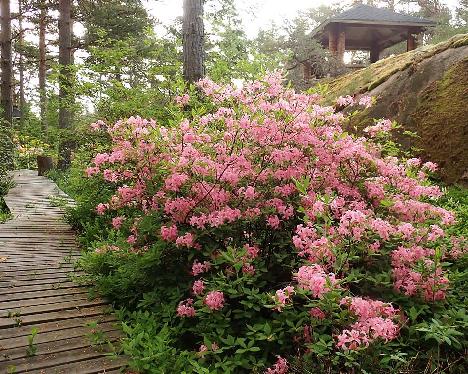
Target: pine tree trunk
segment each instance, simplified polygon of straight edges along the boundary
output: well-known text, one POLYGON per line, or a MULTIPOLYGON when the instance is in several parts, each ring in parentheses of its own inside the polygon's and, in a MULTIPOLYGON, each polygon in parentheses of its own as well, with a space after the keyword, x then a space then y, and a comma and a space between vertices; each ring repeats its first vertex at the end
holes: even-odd
POLYGON ((184 79, 189 83, 197 81, 205 75, 204 58, 204 34, 203 11, 203 0, 184 0, 183 33, 183 71, 184 79))
POLYGON ((46 17, 47 13, 45 1, 42 0, 40 5, 39 34, 39 69, 38 73, 40 102, 40 107, 41 127, 44 134, 47 133, 48 128, 46 120, 46 53, 46 17))
POLYGON ((72 80, 73 76, 72 67, 72 46, 71 48, 72 34, 71 0, 59 0, 59 63, 60 67, 59 90, 59 128, 61 131, 61 140, 59 145, 58 166, 61 170, 66 169, 70 166, 71 158, 71 153, 73 145, 69 130, 72 122, 73 87, 72 80))
POLYGON ((22 125, 24 119, 25 103, 24 76, 24 69, 23 46, 24 40, 23 17, 23 0, 18 0, 19 18, 19 31, 18 44, 20 48, 19 55, 19 61, 18 65, 19 75, 19 94, 20 98, 19 103, 19 108, 21 115, 20 121, 22 125))
MULTIPOLYGON (((2 125, 10 129, 12 128, 12 72, 11 33, 10 0, 0 0, 1 22, 1 71, 2 75, 1 90, 1 105, 3 113, 2 114, 4 122, 2 125)), ((0 134, 1 137, 0 142, 2 146, 0 150, 0 161, 7 169, 11 169, 13 166, 13 150, 10 138, 10 132, 8 131, 0 134)))
POLYGON ((1 59, 2 77, 1 96, 1 100, 3 111, 3 117, 10 125, 12 121, 12 65, 11 42, 11 29, 10 6, 10 0, 1 0, 1 15, 2 19, 1 26, 1 59))

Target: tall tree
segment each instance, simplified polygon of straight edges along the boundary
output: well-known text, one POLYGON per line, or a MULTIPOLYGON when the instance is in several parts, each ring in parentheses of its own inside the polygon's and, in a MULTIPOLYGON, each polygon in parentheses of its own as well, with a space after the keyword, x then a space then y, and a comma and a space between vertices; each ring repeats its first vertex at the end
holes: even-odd
POLYGON ((1 96, 1 100, 3 112, 3 117, 6 122, 11 124, 12 120, 12 60, 11 43, 12 39, 11 28, 10 1, 8 0, 1 0, 1 59, 2 75, 1 96))
POLYGON ((59 146, 58 165, 59 169, 65 169, 70 166, 71 158, 71 154, 73 143, 68 132, 72 123, 73 86, 72 55, 72 17, 71 19, 72 5, 71 0, 59 0, 59 63, 60 67, 59 88, 59 127, 62 131, 62 135, 59 146))
MULTIPOLYGON (((12 40, 11 29, 10 0, 0 0, 1 22, 1 70, 2 74, 1 91, 1 105, 3 112, 3 118, 7 128, 11 128, 12 120, 12 64, 11 41, 12 40)), ((1 161, 5 167, 9 169, 13 167, 13 155, 11 143, 8 139, 0 139, 2 142, 2 149, 0 150, 2 153, 0 163, 1 161)), ((0 134, 2 138, 9 138, 9 132, 0 134)))
POLYGON ((23 115, 25 108, 25 93, 24 70, 24 58, 22 48, 23 50, 24 38, 24 32, 23 23, 24 13, 23 0, 18 0, 18 6, 19 14, 18 12, 19 32, 18 36, 19 58, 18 66, 19 76, 19 108, 21 112, 21 121, 23 121, 23 115))
POLYGON ((46 45, 46 25, 47 11, 46 4, 45 0, 40 0, 39 7, 40 5, 39 26, 39 64, 38 69, 39 91, 40 110, 41 124, 42 131, 46 133, 48 129, 46 118, 46 103, 47 99, 46 92, 46 52, 47 54, 46 45))
POLYGON ((184 79, 188 82, 194 82, 200 79, 205 75, 204 54, 204 32, 203 9, 203 0, 184 0, 183 7, 183 73, 184 79))

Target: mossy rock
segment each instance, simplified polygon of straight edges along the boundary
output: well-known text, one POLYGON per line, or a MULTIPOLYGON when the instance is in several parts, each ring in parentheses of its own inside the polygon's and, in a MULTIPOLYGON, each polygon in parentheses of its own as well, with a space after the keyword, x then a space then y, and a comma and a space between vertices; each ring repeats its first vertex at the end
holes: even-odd
POLYGON ((418 155, 424 158, 438 163, 441 167, 441 177, 448 183, 460 182, 464 184, 468 183, 468 104, 468 34, 456 36, 444 42, 424 47, 379 61, 366 68, 346 75, 329 82, 329 93, 325 99, 328 103, 341 95, 363 93, 369 94, 377 98, 377 104, 353 119, 353 126, 360 129, 372 123, 373 118, 389 118, 396 121, 404 127, 402 129, 418 133, 419 138, 397 136, 404 149, 417 148, 423 149, 418 155))

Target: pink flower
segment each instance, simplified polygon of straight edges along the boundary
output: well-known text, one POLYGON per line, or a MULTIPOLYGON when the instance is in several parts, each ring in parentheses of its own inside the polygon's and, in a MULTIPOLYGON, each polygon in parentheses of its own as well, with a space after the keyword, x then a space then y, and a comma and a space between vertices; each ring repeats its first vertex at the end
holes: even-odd
POLYGON ((130 244, 135 244, 137 240, 135 235, 130 235, 129 237, 128 235, 127 242, 130 244))
POLYGON ((436 171, 438 167, 436 163, 431 162, 427 162, 423 164, 422 167, 432 172, 434 172, 436 171))
POLYGON ((272 215, 274 216, 269 216, 267 220, 268 225, 274 229, 278 229, 280 224, 280 221, 277 215, 272 215))
POLYGON ((176 242, 176 246, 178 247, 182 247, 184 246, 190 248, 194 246, 194 235, 191 233, 186 233, 185 235, 177 237, 176 242))
POLYGON ((194 317, 195 315, 195 310, 193 306, 192 307, 193 301, 194 300, 190 298, 180 302, 177 308, 177 315, 181 317, 194 317))
POLYGON ((125 219, 125 217, 119 216, 118 217, 114 217, 112 220, 112 224, 115 229, 120 229, 125 219))
POLYGON ((289 369, 288 361, 280 356, 277 356, 277 360, 276 363, 265 371, 265 374, 284 374, 288 373, 289 369))
POLYGON ((101 203, 97 205, 96 210, 97 214, 99 215, 103 215, 108 208, 109 208, 109 204, 105 204, 101 203))
POLYGON ((173 225, 169 227, 165 226, 161 226, 160 232, 163 240, 171 242, 175 241, 177 239, 178 233, 177 226, 175 225, 173 225))
POLYGON ((374 125, 372 126, 366 127, 363 131, 367 133, 372 137, 374 137, 380 133, 385 133, 389 132, 392 128, 392 123, 391 121, 387 119, 383 119, 378 122, 374 125))
POLYGON ((290 286, 288 286, 284 288, 276 291, 275 296, 273 296, 273 299, 277 305, 275 309, 281 312, 284 307, 290 300, 292 296, 295 292, 294 287, 290 286))
POLYGON ((340 96, 336 101, 336 103, 340 106, 344 106, 353 105, 354 103, 354 99, 352 96, 346 95, 348 96, 340 96))
POLYGON ((252 264, 246 263, 245 262, 242 268, 242 272, 245 274, 250 275, 254 275, 255 273, 255 268, 252 264))
POLYGON ((431 225, 430 228, 431 230, 428 234, 427 240, 430 241, 434 241, 444 236, 445 235, 444 230, 443 230, 437 225, 431 225))
POLYGON ((368 346, 369 344, 369 338, 365 332, 358 330, 351 330, 345 329, 337 338, 337 347, 347 350, 356 350, 359 346, 363 345, 368 346))
POLYGON ((245 190, 244 195, 246 199, 250 200, 254 199, 255 195, 255 191, 254 187, 250 186, 247 186, 245 190))
POLYGON ((97 167, 89 167, 86 169, 86 173, 87 177, 90 177, 100 172, 100 171, 99 167, 95 166, 97 167))
POLYGON ((196 276, 200 274, 208 271, 211 269, 211 265, 210 263, 206 261, 203 263, 201 263, 196 260, 195 260, 192 266, 192 272, 191 272, 193 276, 196 276))
POLYGON ((310 316, 316 318, 320 320, 324 319, 326 317, 325 313, 319 308, 316 307, 312 308, 309 311, 310 316))
POLYGON ((247 244, 243 247, 247 250, 247 254, 249 258, 253 259, 257 258, 260 252, 260 248, 259 250, 258 246, 251 246, 247 244))
POLYGON ((183 106, 187 105, 190 99, 190 96, 187 94, 183 94, 183 95, 175 97, 175 101, 178 105, 183 106))
POLYGON ((319 298, 325 293, 329 291, 336 285, 338 281, 333 273, 326 274, 322 267, 319 265, 314 265, 310 266, 302 266, 298 271, 295 277, 298 282, 299 286, 304 289, 311 291, 312 295, 319 298))
POLYGON ((206 296, 204 300, 204 302, 208 307, 209 309, 214 310, 219 310, 223 308, 225 300, 224 301, 224 296, 223 292, 219 291, 210 291, 206 296))
POLYGON ((193 292, 195 295, 199 295, 203 293, 205 288, 205 286, 203 280, 196 280, 193 285, 192 288, 193 292))
POLYGON ((165 187, 167 190, 176 192, 180 190, 181 186, 189 179, 188 175, 180 173, 175 173, 166 178, 165 183, 165 187))
POLYGON ((359 100, 359 105, 363 106, 367 108, 371 107, 372 105, 372 97, 370 96, 362 96, 359 100))

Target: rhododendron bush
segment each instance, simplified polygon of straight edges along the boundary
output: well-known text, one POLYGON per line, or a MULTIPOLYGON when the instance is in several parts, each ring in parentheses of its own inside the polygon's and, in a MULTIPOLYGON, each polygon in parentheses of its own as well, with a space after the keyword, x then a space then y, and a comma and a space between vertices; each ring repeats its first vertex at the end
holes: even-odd
MULTIPOLYGON (((102 122, 93 123, 93 131, 107 131, 112 140, 112 150, 96 154, 86 171, 88 178, 100 178, 114 190, 112 197, 96 206, 96 213, 104 218, 120 238, 110 245, 101 245, 96 250, 99 256, 110 254, 130 259, 156 251, 166 258, 180 259, 180 267, 171 276, 179 280, 182 296, 172 310, 171 322, 179 328, 183 349, 193 352, 193 365, 223 372, 249 371, 282 373, 307 367, 315 359, 323 368, 351 364, 353 358, 370 350, 383 350, 399 337, 408 324, 405 299, 430 305, 442 304, 451 290, 449 264, 463 253, 464 244, 445 232, 455 221, 453 214, 434 203, 443 193, 427 179, 437 166, 414 159, 403 160, 386 154, 381 142, 394 125, 383 118, 364 131, 368 139, 345 132, 348 115, 338 112, 331 106, 322 106, 320 95, 297 93, 283 86, 278 73, 259 81, 247 84, 242 88, 218 85, 208 79, 199 81, 197 97, 184 94, 175 100, 184 116, 178 116, 175 124, 159 123, 154 120, 134 117, 107 125, 102 122)), ((356 111, 372 104, 371 98, 338 98, 336 107, 355 106, 356 111)))

